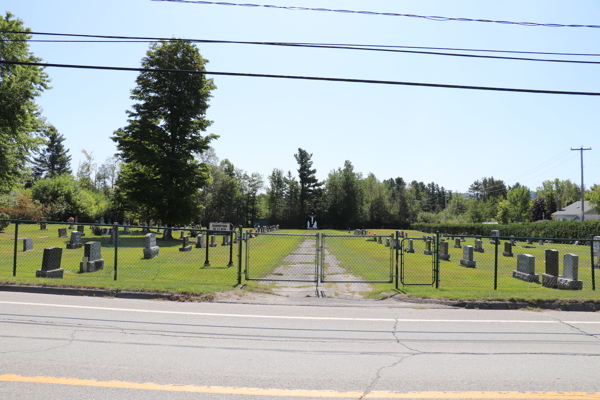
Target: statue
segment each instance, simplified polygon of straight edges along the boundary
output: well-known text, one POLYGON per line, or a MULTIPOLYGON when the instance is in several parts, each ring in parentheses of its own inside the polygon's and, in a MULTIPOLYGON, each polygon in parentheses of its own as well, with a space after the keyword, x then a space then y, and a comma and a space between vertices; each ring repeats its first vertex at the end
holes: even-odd
POLYGON ((318 229, 317 225, 317 221, 315 220, 315 216, 314 214, 309 216, 310 220, 308 221, 307 222, 307 229, 318 229))

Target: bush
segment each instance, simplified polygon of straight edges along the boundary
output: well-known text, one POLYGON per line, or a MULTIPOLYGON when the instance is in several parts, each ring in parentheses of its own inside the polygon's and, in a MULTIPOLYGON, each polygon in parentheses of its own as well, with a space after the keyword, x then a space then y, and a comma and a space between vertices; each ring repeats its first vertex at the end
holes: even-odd
POLYGON ((412 225, 413 229, 427 233, 433 233, 438 232, 451 235, 472 235, 491 236, 491 230, 500 230, 501 236, 529 237, 556 238, 575 239, 587 239, 589 235, 600 235, 600 220, 594 220, 592 221, 579 222, 571 221, 551 221, 524 223, 500 224, 435 224, 417 223, 412 225))
MULTIPOLYGON (((0 232, 2 232, 5 228, 9 226, 9 222, 5 221, 0 221, 0 232)), ((8 214, 1 212, 0 213, 0 219, 10 219, 8 214)))

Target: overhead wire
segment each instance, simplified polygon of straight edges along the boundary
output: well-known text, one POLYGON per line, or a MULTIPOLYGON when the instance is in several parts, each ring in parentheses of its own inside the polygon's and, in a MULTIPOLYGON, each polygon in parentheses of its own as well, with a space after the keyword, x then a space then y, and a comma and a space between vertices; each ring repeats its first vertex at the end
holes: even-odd
POLYGON ((459 22, 471 22, 488 23, 534 27, 569 28, 600 28, 600 25, 586 24, 573 24, 545 23, 518 21, 499 20, 458 17, 434 16, 388 12, 380 12, 361 10, 336 9, 295 6, 266 5, 264 4, 241 3, 193 0, 150 0, 157 2, 166 2, 205 5, 235 6, 239 7, 260 8, 278 9, 296 11, 311 11, 366 15, 375 16, 401 17, 422 19, 440 22, 454 21, 459 22))
POLYGON ((531 89, 496 87, 461 85, 395 81, 360 79, 309 76, 266 74, 215 71, 176 70, 170 69, 152 69, 125 67, 66 64, 51 63, 27 62, 0 60, 0 64, 25 65, 47 67, 105 70, 139 72, 201 74, 204 75, 227 76, 268 78, 302 80, 356 83, 407 86, 440 88, 506 92, 540 94, 574 95, 591 96, 600 96, 600 92, 557 91, 553 90, 531 89))
MULTIPOLYGON (((350 50, 383 52, 429 55, 474 58, 520 61, 563 63, 588 64, 600 64, 600 61, 595 61, 564 59, 553 59, 520 57, 498 56, 457 53, 408 50, 372 47, 365 47, 358 45, 349 45, 345 46, 341 45, 313 44, 285 43, 270 43, 231 41, 189 40, 190 42, 205 43, 240 44, 248 44, 278 46, 305 48, 313 48, 343 50, 350 50)), ((26 39, 8 39, 7 42, 20 42, 24 41, 36 43, 156 43, 161 40, 127 40, 123 39, 107 40, 62 40, 26 39)), ((600 54, 596 54, 593 56, 600 56, 600 54)))

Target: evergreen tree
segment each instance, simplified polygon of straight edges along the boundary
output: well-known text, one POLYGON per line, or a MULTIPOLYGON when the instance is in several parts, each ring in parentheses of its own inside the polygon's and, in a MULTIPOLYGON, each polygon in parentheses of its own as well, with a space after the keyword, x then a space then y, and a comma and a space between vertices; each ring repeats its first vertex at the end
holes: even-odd
POLYGON ((57 131, 55 127, 50 125, 46 131, 47 142, 46 147, 38 152, 38 156, 33 159, 33 177, 37 179, 45 177, 52 177, 63 174, 71 174, 71 169, 70 165, 71 157, 68 153, 70 151, 64 147, 63 142, 66 139, 57 131))
POLYGON ((132 90, 132 99, 137 102, 129 113, 128 126, 115 132, 112 138, 117 143, 118 155, 124 161, 119 179, 120 186, 128 200, 138 204, 148 211, 149 217, 170 225, 191 222, 202 212, 198 200, 199 190, 210 182, 210 166, 195 160, 205 151, 209 149, 209 144, 217 135, 201 135, 212 124, 205 117, 212 91, 216 88, 212 80, 200 73, 169 73, 153 71, 159 69, 181 70, 203 72, 206 62, 195 45, 185 40, 153 43, 142 61, 143 70, 136 79, 137 86, 132 90))
POLYGON ((321 185, 316 177, 316 169, 312 169, 313 162, 311 160, 313 154, 309 154, 304 150, 299 147, 298 152, 294 156, 299 166, 298 173, 299 173, 300 195, 300 218, 307 218, 307 209, 312 212, 313 201, 315 192, 321 185))

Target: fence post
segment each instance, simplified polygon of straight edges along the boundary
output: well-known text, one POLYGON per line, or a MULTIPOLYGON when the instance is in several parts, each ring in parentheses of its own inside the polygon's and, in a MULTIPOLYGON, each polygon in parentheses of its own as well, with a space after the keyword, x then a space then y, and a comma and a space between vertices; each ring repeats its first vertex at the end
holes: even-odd
POLYGON ((243 256, 242 258, 243 244, 243 228, 241 224, 239 227, 239 241, 238 262, 238 269, 237 284, 241 286, 242 278, 242 262, 243 256))
MULTIPOLYGON (((595 292, 596 286, 595 277, 594 258, 594 240, 592 237, 592 240, 590 244, 591 252, 591 264, 592 284, 592 290, 594 290, 595 292)), ((599 257, 600 259, 600 255, 599 253, 599 257)))
POLYGON ((233 240, 234 232, 231 232, 230 235, 230 248, 229 261, 227 266, 230 267, 234 266, 233 261, 233 240))
POLYGON ((394 248, 395 248, 395 278, 396 276, 395 285, 395 289, 399 289, 399 265, 398 265, 400 241, 399 238, 399 232, 397 229, 395 236, 395 240, 396 240, 394 248))
POLYGON ((204 267, 211 266, 209 259, 209 246, 210 248, 209 239, 210 239, 209 234, 209 230, 206 231, 206 236, 207 240, 206 241, 205 254, 205 258, 204 267))
POLYGON ((15 226, 14 249, 13 260, 13 277, 17 276, 16 275, 17 261, 17 254, 18 242, 17 244, 18 238, 18 229, 19 225, 18 221, 16 221, 15 226))
POLYGON ((118 280, 117 279, 118 261, 118 250, 119 236, 119 232, 118 225, 114 225, 115 233, 114 254, 114 281, 118 280))
POLYGON ((494 272, 494 290, 497 290, 498 264, 498 253, 499 239, 495 239, 495 253, 494 272))
POLYGON ((439 284, 440 276, 439 278, 440 273, 439 254, 439 250, 440 236, 439 231, 436 231, 436 241, 435 262, 436 267, 435 274, 435 281, 436 289, 439 289, 439 284))

